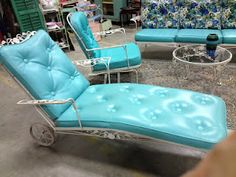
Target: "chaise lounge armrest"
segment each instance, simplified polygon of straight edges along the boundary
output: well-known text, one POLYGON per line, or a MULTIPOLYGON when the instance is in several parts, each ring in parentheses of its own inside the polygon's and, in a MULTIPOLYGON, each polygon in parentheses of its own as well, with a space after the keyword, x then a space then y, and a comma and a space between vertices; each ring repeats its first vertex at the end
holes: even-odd
POLYGON ((97 35, 102 36, 112 35, 116 33, 122 33, 124 35, 125 41, 126 42, 127 42, 126 33, 125 29, 123 28, 118 28, 116 29, 109 30, 105 31, 102 31, 94 33, 93 34, 93 35, 97 35))
POLYGON ((88 67, 95 66, 97 64, 101 64, 101 63, 106 65, 108 72, 109 70, 109 65, 111 58, 109 57, 103 57, 101 58, 93 58, 88 60, 88 59, 83 60, 79 60, 73 61, 73 65, 74 64, 78 66, 88 67))
POLYGON ((121 33, 126 34, 126 32, 124 28, 119 28, 110 30, 104 31, 102 31, 94 33, 92 34, 99 35, 103 36, 112 34, 117 33, 121 33))
POLYGON ((74 64, 78 66, 86 67, 90 67, 94 66, 98 64, 104 64, 106 66, 108 78, 108 82, 109 84, 111 83, 110 76, 110 70, 109 68, 111 57, 104 57, 100 58, 94 58, 90 59, 80 60, 73 61, 73 65, 74 64))
POLYGON ((78 108, 74 99, 72 98, 67 98, 69 99, 55 100, 21 100, 17 102, 17 104, 24 105, 41 105, 56 104, 62 104, 71 103, 74 110, 75 110, 76 116, 77 116, 80 127, 82 128, 82 126, 78 111, 78 108))
POLYGON ((64 104, 70 102, 70 103, 74 103, 74 100, 71 98, 67 99, 59 100, 21 100, 17 102, 17 104, 28 105, 40 105, 55 104, 64 104))
POLYGON ((123 48, 125 52, 125 57, 127 61, 129 67, 129 62, 128 55, 127 46, 125 45, 113 45, 115 46, 102 47, 90 49, 86 49, 86 51, 90 52, 95 51, 106 49, 117 48, 123 48))

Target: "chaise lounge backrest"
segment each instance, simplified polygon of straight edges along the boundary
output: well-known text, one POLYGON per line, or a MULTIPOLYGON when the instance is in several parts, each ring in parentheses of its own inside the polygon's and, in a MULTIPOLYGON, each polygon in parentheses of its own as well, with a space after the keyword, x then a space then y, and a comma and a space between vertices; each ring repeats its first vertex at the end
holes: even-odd
MULTIPOLYGON (((89 83, 86 79, 76 68, 71 61, 55 42, 54 42, 44 30, 40 30, 32 37, 23 43, 19 45, 7 46, 0 48, 0 59, 7 68, 23 85, 31 94, 35 99, 66 99, 70 98, 77 99, 89 85, 89 83)), ((53 105, 44 107, 45 111, 54 119, 58 118, 70 105, 68 104, 61 105, 53 105)))

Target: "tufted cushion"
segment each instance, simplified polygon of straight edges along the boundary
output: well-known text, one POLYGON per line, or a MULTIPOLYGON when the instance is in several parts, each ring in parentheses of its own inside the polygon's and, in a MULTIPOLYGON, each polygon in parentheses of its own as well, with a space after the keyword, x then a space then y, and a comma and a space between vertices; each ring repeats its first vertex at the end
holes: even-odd
MULTIPOLYGON (((95 127, 117 129, 150 136, 156 138, 192 146, 204 148, 209 148, 226 136, 226 111, 224 101, 218 97, 184 90, 158 87, 156 86, 137 84, 110 84, 106 85, 97 85, 91 86, 76 100, 79 110, 80 117, 84 127, 95 127)), ((61 115, 56 121, 56 125, 63 127, 73 127, 78 125, 78 121, 74 114, 71 106, 70 108, 61 115)))
POLYGON ((204 29, 220 29, 221 27, 221 5, 220 0, 200 0, 202 1, 194 0, 178 0, 182 3, 179 3, 180 8, 179 12, 180 18, 180 28, 185 28, 204 29))
POLYGON ((175 39, 178 32, 178 29, 143 29, 141 30, 135 34, 135 41, 142 42, 171 42, 175 42, 175 39))
MULTIPOLYGON (((32 95, 36 99, 65 99, 72 98, 77 99, 89 85, 89 83, 85 78, 76 68, 71 62, 71 61, 49 36, 44 30, 39 30, 33 37, 21 44, 17 44, 0 48, 0 57, 3 63, 8 69, 11 73, 15 75, 16 77, 32 95)), ((55 119, 61 115, 70 105, 66 104, 64 105, 53 105, 44 107, 47 112, 55 119)))
POLYGON ((145 28, 178 28, 178 7, 175 0, 161 0, 153 1, 147 0, 143 2, 141 18, 142 20, 142 27, 145 28))
POLYGON ((222 0, 222 28, 225 29, 235 29, 236 27, 236 1, 232 0, 222 0))
MULTIPOLYGON (((137 45, 133 43, 124 44, 126 45, 127 51, 128 59, 127 61, 125 51, 123 47, 111 48, 109 48, 101 50, 100 57, 111 57, 110 66, 109 64, 109 69, 114 69, 118 68, 127 67, 128 65, 128 61, 129 59, 129 66, 136 66, 141 64, 141 56, 140 51, 137 45)), ((96 71, 105 70, 106 68, 107 67, 103 64, 98 64, 94 66, 93 65, 93 70, 96 71)))
MULTIPOLYGON (((94 37, 90 27, 88 23, 87 17, 85 16, 83 12, 75 12, 71 14, 70 20, 72 25, 74 29, 75 29, 77 33, 80 37, 85 45, 87 49, 99 48, 99 46, 94 37)), ((80 46, 84 52, 87 57, 88 58, 90 57, 88 56, 84 46, 82 44, 80 40, 78 40, 80 46)), ((100 52, 99 50, 97 51, 93 51, 92 54, 93 58, 94 56, 98 57, 100 56, 100 52)))

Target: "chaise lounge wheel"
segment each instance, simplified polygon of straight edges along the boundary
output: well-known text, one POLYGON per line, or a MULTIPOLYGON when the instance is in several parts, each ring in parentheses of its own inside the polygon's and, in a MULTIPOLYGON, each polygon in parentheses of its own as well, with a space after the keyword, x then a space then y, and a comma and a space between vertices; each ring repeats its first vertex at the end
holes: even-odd
POLYGON ((32 137, 39 145, 44 146, 51 146, 55 141, 55 135, 54 131, 50 126, 40 123, 35 123, 31 125, 30 130, 30 134, 32 137))

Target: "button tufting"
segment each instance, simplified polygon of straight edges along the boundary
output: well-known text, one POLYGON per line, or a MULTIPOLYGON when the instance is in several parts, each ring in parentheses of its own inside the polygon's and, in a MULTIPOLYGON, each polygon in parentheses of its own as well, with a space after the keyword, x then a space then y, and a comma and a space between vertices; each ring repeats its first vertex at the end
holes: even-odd
POLYGON ((87 90, 89 93, 96 93, 96 91, 97 91, 95 87, 90 86, 87 90))
POLYGON ((47 48, 47 52, 51 52, 51 48, 47 48))
POLYGON ((212 124, 208 121, 204 119, 207 119, 203 117, 197 117, 199 118, 195 118, 194 124, 195 123, 197 129, 202 131, 210 128, 212 124))
POLYGON ((117 111, 116 107, 114 106, 116 105, 109 105, 107 109, 108 112, 113 112, 113 113, 117 111))
POLYGON ((190 104, 183 102, 174 102, 176 103, 171 103, 170 106, 171 110, 178 113, 182 113, 185 112, 185 113, 189 112, 194 111, 194 109, 190 104))
POLYGON ((120 89, 121 92, 130 92, 131 90, 130 86, 122 86, 120 89))
POLYGON ((49 65, 47 68, 48 71, 51 71, 51 67, 49 65))
POLYGON ((106 102, 108 100, 103 96, 98 96, 97 99, 97 101, 103 103, 101 102, 106 102))
POLYGON ((73 79, 76 77, 72 76, 70 78, 71 80, 75 80, 73 79))
POLYGON ((25 62, 23 63, 28 63, 28 60, 26 59, 22 60, 25 62))
POLYGON ((201 96, 203 95, 195 95, 192 97, 195 102, 200 104, 203 105, 210 105, 214 103, 214 100, 208 96, 207 95, 201 96))
POLYGON ((169 96, 168 95, 169 90, 167 89, 158 89, 160 88, 156 89, 158 88, 153 89, 153 88, 149 90, 150 95, 157 95, 162 98, 167 97, 165 96, 169 96))
POLYGON ((55 92, 52 91, 51 94, 53 96, 55 96, 55 92))
POLYGON ((150 112, 150 117, 152 120, 156 120, 159 116, 159 113, 155 112, 150 112))
POLYGON ((144 95, 134 95, 128 99, 130 100, 130 101, 135 104, 141 104, 143 100, 145 97, 144 95))
POLYGON ((160 93, 160 97, 166 97, 168 92, 168 90, 161 90, 160 93))

